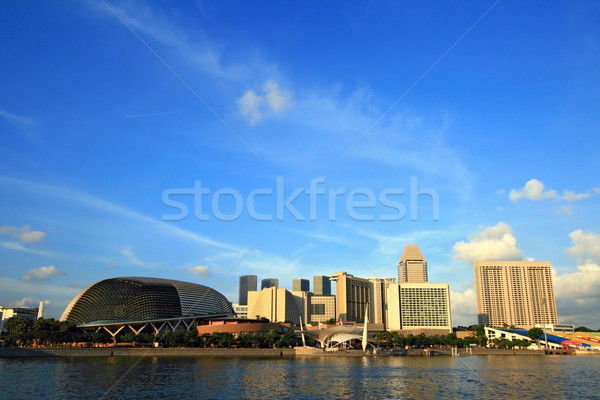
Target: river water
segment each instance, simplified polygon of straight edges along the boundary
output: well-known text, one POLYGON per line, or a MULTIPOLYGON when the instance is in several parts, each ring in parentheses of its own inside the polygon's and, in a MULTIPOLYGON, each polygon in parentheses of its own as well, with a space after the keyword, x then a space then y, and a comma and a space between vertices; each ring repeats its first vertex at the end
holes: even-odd
POLYGON ((0 399, 15 399, 50 398, 54 399, 87 398, 135 399, 164 398, 180 399, 189 398, 216 399, 231 398, 264 399, 273 397, 302 399, 353 398, 429 399, 448 398, 551 399, 600 398, 600 357, 552 356, 381 357, 348 357, 322 356, 287 358, 137 357, 12 358, 0 358, 0 399))

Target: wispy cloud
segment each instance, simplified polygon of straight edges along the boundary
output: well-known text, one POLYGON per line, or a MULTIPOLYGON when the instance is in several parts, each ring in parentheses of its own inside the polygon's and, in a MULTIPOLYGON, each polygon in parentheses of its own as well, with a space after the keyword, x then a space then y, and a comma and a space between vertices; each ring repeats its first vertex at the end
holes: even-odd
POLYGON ((40 140, 37 134, 33 132, 38 128, 37 124, 34 120, 30 118, 25 116, 21 116, 14 114, 0 108, 0 116, 15 128, 21 132, 25 134, 26 138, 31 142, 35 144, 39 144, 40 140))
POLYGON ((18 185, 29 190, 33 191, 39 195, 42 194, 71 201, 106 213, 122 216, 145 224, 155 230, 163 234, 200 244, 235 251, 240 249, 236 246, 217 241, 205 236, 189 231, 159 220, 154 219, 132 210, 94 196, 87 193, 66 187, 62 187, 44 184, 4 177, 0 177, 0 181, 9 184, 18 185))
POLYGON ((60 255, 56 253, 43 250, 26 247, 20 242, 0 242, 0 246, 8 249, 35 254, 47 257, 59 257, 60 255))
POLYGON ((140 266, 144 266, 147 264, 146 263, 142 261, 136 256, 131 248, 127 247, 123 248, 124 249, 119 250, 119 253, 125 257, 130 264, 132 264, 140 266))
POLYGON ((57 269, 55 266, 44 266, 32 269, 21 276, 21 280, 28 282, 36 282, 47 281, 53 277, 58 276, 65 275, 66 273, 57 269))
POLYGON ((146 4, 134 1, 117 4, 107 3, 107 8, 96 4, 92 6, 101 15, 113 18, 112 9, 128 25, 136 31, 158 43, 169 48, 171 52, 177 55, 180 61, 191 67, 213 76, 231 81, 239 82, 255 76, 273 76, 276 71, 276 67, 255 56, 239 62, 231 61, 225 62, 223 55, 227 48, 222 44, 217 43, 201 30, 187 31, 181 28, 182 24, 176 23, 177 16, 158 12, 146 4))

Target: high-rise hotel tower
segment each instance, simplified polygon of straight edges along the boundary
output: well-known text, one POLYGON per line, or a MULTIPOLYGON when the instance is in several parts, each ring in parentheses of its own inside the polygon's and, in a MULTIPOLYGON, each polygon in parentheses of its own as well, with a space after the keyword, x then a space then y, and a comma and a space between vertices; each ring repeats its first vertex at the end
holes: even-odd
POLYGON ((484 325, 501 326, 505 325, 519 327, 527 329, 533 328, 537 324, 557 324, 558 320, 551 273, 551 266, 549 262, 531 261, 479 261, 474 264, 475 281, 477 301, 478 323, 484 325))

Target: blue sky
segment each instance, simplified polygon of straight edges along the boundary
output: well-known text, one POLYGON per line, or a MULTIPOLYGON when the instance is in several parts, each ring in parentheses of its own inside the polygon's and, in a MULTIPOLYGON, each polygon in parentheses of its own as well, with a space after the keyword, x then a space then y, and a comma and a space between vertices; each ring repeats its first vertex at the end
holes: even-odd
POLYGON ((560 322, 600 328, 600 315, 596 306, 600 292, 599 169, 600 5, 595 2, 404 2, 296 3, 246 2, 5 2, 0 5, 0 72, 0 305, 30 305, 47 300, 48 316, 58 317, 75 294, 96 281, 117 276, 153 276, 197 282, 213 287, 235 302, 239 275, 280 278, 280 285, 291 289, 292 279, 343 270, 360 277, 397 277, 397 264, 405 244, 417 243, 428 261, 430 281, 451 283, 454 325, 476 323, 472 262, 478 259, 532 259, 552 262, 560 322))

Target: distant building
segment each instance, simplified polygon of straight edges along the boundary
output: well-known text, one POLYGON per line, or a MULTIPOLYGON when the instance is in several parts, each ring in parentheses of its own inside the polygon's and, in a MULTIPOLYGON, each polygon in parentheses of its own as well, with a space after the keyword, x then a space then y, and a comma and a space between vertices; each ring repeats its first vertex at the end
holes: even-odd
POLYGON ((310 322, 313 324, 323 323, 323 322, 336 319, 336 297, 332 295, 313 295, 311 298, 311 318, 310 322))
POLYGON ((479 261, 474 264, 475 281, 477 301, 478 324, 500 327, 505 325, 531 329, 537 324, 557 324, 558 320, 552 280, 551 264, 547 262, 533 261, 479 261))
MULTIPOLYGON (((312 310, 311 309, 311 301, 313 294, 308 291, 295 291, 290 291, 294 297, 299 314, 302 318, 303 325, 309 323, 311 319, 312 310)), ((289 321, 295 324, 299 324, 299 320, 294 321, 289 321)))
POLYGON ((266 289, 264 288, 279 287, 279 280, 276 278, 267 278, 261 280, 261 290, 266 289))
POLYGON ((387 326, 387 330, 395 330, 429 332, 435 331, 448 333, 452 333, 452 329, 449 284, 417 283, 404 283, 397 285, 390 285, 388 290, 389 310, 388 314, 389 318, 387 326))
POLYGON ((247 293, 250 291, 257 291, 257 275, 243 275, 245 276, 240 276, 239 281, 239 288, 238 305, 247 305, 247 293))
POLYGON ((310 290, 310 281, 306 279, 293 279, 293 291, 302 291, 309 292, 310 290))
POLYGON ((44 303, 40 302, 38 307, 6 307, 0 306, 0 330, 3 330, 4 322, 9 319, 15 317, 34 319, 43 318, 43 311, 44 303))
POLYGON ((298 323, 301 312, 298 308, 297 304, 297 300, 291 292, 283 288, 274 287, 270 287, 262 290, 248 293, 248 317, 252 319, 264 317, 273 322, 285 322, 298 323))
POLYGON ((370 311, 369 322, 372 324, 381 324, 383 329, 386 330, 388 315, 388 296, 387 291, 390 285, 397 285, 395 278, 369 278, 369 282, 371 283, 370 311))
POLYGON ((313 276, 313 291, 315 295, 323 296, 327 296, 331 295, 331 282, 328 276, 317 275, 319 276, 313 276))
POLYGON ((423 255, 417 245, 410 244, 405 247, 398 265, 398 283, 424 283, 428 282, 427 267, 427 263, 423 255))
POLYGON ((330 280, 336 282, 336 319, 339 321, 344 321, 364 322, 366 305, 369 303, 371 295, 370 291, 371 287, 371 283, 366 279, 355 277, 345 272, 339 272, 330 276, 330 280))
POLYGON ((236 313, 237 318, 248 318, 248 312, 247 314, 248 308, 248 306, 246 305, 242 305, 233 303, 232 305, 235 315, 236 313))

